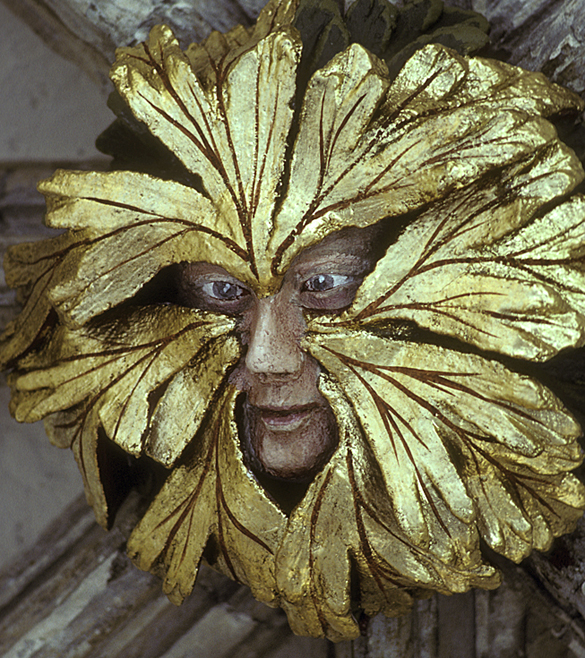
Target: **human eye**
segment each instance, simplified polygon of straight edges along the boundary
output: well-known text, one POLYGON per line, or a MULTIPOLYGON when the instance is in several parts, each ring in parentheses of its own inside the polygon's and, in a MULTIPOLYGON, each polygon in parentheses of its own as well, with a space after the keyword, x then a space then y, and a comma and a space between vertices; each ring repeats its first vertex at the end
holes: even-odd
POLYGON ((248 290, 239 284, 229 281, 218 280, 216 281, 210 281, 201 285, 201 289, 204 294, 211 298, 222 301, 230 302, 239 300, 249 294, 248 290))
POLYGON ((238 315, 247 310, 252 296, 251 290, 244 284, 231 276, 221 268, 205 264, 182 264, 178 271, 177 289, 178 293, 178 303, 184 306, 231 315, 238 315))
POLYGON ((317 273, 307 278, 302 284, 300 290, 301 305, 309 310, 320 311, 338 311, 350 305, 354 298, 358 287, 363 277, 328 273, 317 273))
POLYGON ((316 292, 326 292, 347 284, 355 277, 341 275, 325 274, 316 274, 305 281, 302 287, 301 291, 316 292))

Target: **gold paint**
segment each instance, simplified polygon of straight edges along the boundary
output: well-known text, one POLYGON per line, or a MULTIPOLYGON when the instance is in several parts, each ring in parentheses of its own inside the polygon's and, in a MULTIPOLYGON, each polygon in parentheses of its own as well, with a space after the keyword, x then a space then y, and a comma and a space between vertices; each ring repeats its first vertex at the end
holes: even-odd
POLYGON ((405 614, 416 597, 498 586, 499 574, 480 554, 480 538, 498 553, 518 562, 533 549, 546 550, 554 537, 571 530, 585 506, 584 488, 570 472, 581 462, 578 426, 554 395, 539 383, 482 356, 410 340, 406 322, 479 348, 521 359, 544 361, 565 348, 585 345, 584 197, 576 195, 542 215, 541 207, 566 195, 584 178, 580 162, 560 141, 546 116, 583 107, 580 99, 541 76, 491 60, 463 57, 439 45, 429 45, 416 52, 393 82, 383 62, 355 43, 314 74, 305 93, 287 170, 286 158, 302 44, 292 24, 297 3, 268 3, 254 29, 238 28, 182 52, 168 27, 154 27, 147 44, 119 50, 111 78, 136 117, 203 182, 204 191, 136 172, 59 172, 38 187, 47 197, 47 225, 68 231, 55 239, 11 248, 5 263, 8 284, 18 288, 24 311, 2 335, 1 364, 11 369, 12 414, 28 423, 44 417, 51 441, 75 451, 97 519, 106 526, 109 516, 95 448, 100 430, 131 455, 146 454, 171 469, 166 482, 130 538, 128 551, 138 566, 163 575, 165 592, 178 604, 191 592, 203 552, 216 568, 251 587, 257 599, 285 608, 294 632, 340 640, 358 636, 350 589, 354 568, 359 578, 359 606, 368 614, 405 614), (225 375, 241 354, 235 319, 171 305, 120 307, 167 265, 186 261, 218 264, 262 297, 274 293, 291 261, 300 251, 345 226, 363 226, 418 210, 361 286, 352 306, 340 315, 311 318, 303 345, 325 368, 319 385, 339 424, 339 447, 287 519, 243 463, 235 417, 236 394, 225 375))

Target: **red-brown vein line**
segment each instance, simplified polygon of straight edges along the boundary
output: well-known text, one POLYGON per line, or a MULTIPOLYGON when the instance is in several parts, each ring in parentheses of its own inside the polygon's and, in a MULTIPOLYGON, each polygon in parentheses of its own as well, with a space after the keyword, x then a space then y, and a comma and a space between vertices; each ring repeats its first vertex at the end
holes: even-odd
MULTIPOLYGON (((363 93, 357 100, 346 114, 342 120, 334 135, 330 145, 327 160, 327 166, 329 166, 330 162, 331 155, 334 151, 338 139, 345 127, 359 106, 363 101, 366 97, 367 93, 363 93)), ((335 184, 337 184, 337 180, 335 184)))
POLYGON ((437 237, 451 218, 454 212, 454 209, 451 213, 447 214, 445 218, 439 222, 436 228, 426 242, 417 260, 412 266, 409 271, 384 294, 372 302, 357 315, 356 320, 360 320, 364 318, 375 314, 377 308, 395 293, 407 280, 415 277, 420 267, 432 254, 434 250, 438 249, 438 246, 433 246, 437 237))
POLYGON ((356 486, 354 493, 359 499, 359 505, 374 522, 382 528, 397 541, 410 551, 422 557, 427 557, 425 552, 400 535, 381 519, 363 497, 356 486))
POLYGON ((228 517, 236 529, 241 533, 259 545, 271 555, 274 555, 273 550, 257 536, 244 526, 235 516, 227 504, 221 485, 219 487, 220 502, 223 508, 226 512, 228 517))
MULTIPOLYGON (((166 118, 173 125, 186 135, 200 150, 212 166, 220 175, 233 201, 241 222, 243 213, 240 200, 233 189, 226 171, 217 150, 213 137, 213 133, 210 129, 204 112, 200 105, 200 102, 195 93, 192 92, 194 100, 198 106, 209 133, 212 145, 210 148, 209 143, 206 148, 200 146, 194 135, 162 110, 153 104, 148 99, 144 98, 154 109, 166 118)), ((203 133, 193 117, 189 116, 197 129, 203 136, 203 133)))
POLYGON ((222 117, 228 146, 232 159, 239 195, 234 195, 237 199, 236 207, 237 209, 241 227, 244 235, 248 250, 250 266, 254 275, 258 276, 253 244, 252 233, 251 218, 237 155, 231 132, 231 127, 228 119, 221 87, 219 84, 216 88, 216 94, 218 109, 222 117))
MULTIPOLYGON (((177 92, 172 85, 166 71, 160 66, 152 56, 147 46, 145 45, 146 52, 151 59, 152 66, 158 72, 165 87, 177 104, 185 116, 191 123, 200 136, 201 142, 207 146, 204 148, 198 146, 202 153, 210 163, 220 174, 236 206, 241 222, 243 218, 241 203, 231 185, 213 138, 213 133, 210 129, 205 113, 202 108, 198 97, 194 92, 189 81, 189 85, 193 99, 197 105, 202 118, 206 127, 209 139, 211 139, 212 149, 209 143, 199 124, 189 111, 177 92)), ((145 98, 146 101, 157 111, 165 115, 171 123, 181 130, 197 147, 198 141, 195 136, 168 115, 145 98)), ((221 86, 218 80, 218 91, 221 86)), ((226 123, 226 131, 229 129, 226 123)))
MULTIPOLYGON (((463 319, 455 314, 446 311, 439 308, 433 308, 433 302, 428 303, 417 303, 400 305, 396 305, 392 308, 411 308, 417 310, 422 310, 431 313, 444 316, 452 320, 456 323, 470 328, 481 334, 494 338, 497 336, 486 330, 480 328, 468 321, 463 319)), ((482 311, 478 311, 479 314, 483 313, 482 311)))
MULTIPOLYGON (((329 186, 326 190, 322 190, 323 181, 329 164, 334 144, 342 130, 365 96, 360 97, 344 118, 333 139, 333 144, 325 145, 324 124, 324 112, 325 94, 323 94, 321 101, 319 131, 319 142, 320 168, 316 192, 306 212, 293 230, 281 243, 277 249, 271 265, 272 274, 276 274, 283 255, 294 239, 310 222, 330 210, 326 209, 315 215, 314 210, 331 191, 357 164, 363 160, 375 142, 371 142, 367 149, 346 168, 329 186)), ((354 199, 342 203, 348 206, 354 199)))
MULTIPOLYGON (((225 540, 222 521, 221 514, 218 514, 217 532, 218 536, 218 540, 223 558, 224 558, 226 565, 231 574, 232 579, 239 583, 239 581, 232 562, 228 552, 227 547, 225 540)), ((216 488, 217 486, 217 479, 216 481, 216 488)))
MULTIPOLYGON (((37 278, 33 285, 30 293, 24 302, 23 309, 19 317, 19 323, 24 327, 35 312, 45 293, 48 288, 55 273, 55 267, 46 270, 37 278), (41 288, 29 310, 28 304, 40 283, 41 288), (41 280, 49 273, 48 280, 41 283, 41 280)), ((50 307, 48 307, 44 317, 48 315, 50 307)))
POLYGON ((185 507, 173 529, 169 532, 167 545, 169 546, 183 521, 187 513, 199 496, 205 480, 213 463, 212 458, 214 447, 213 441, 210 441, 205 460, 203 462, 203 468, 194 491, 179 505, 156 525, 154 531, 160 528, 178 514, 181 508, 185 507))
MULTIPOLYGON (((556 280, 553 278, 545 275, 523 264, 522 261, 512 261, 511 265, 522 271, 527 272, 537 280, 550 285, 556 288, 560 288, 568 292, 579 294, 583 294, 583 289, 567 285, 560 281, 556 280)), ((553 265, 557 263, 549 263, 553 265)), ((580 258, 575 260, 581 260, 580 258)))
MULTIPOLYGON (((318 191, 322 186, 326 168, 327 166, 327 147, 325 143, 324 124, 324 107, 327 90, 326 88, 321 98, 319 122, 319 148, 320 164, 317 188, 318 191)), ((310 210, 317 204, 315 195, 310 205, 310 210)), ((302 224, 304 217, 303 218, 300 224, 302 224)))
POLYGON ((314 208, 318 206, 319 192, 322 186, 327 166, 327 148, 324 129, 324 112, 325 100, 327 88, 321 96, 319 122, 319 137, 318 144, 320 165, 316 189, 309 205, 308 209, 292 231, 286 237, 277 248, 271 264, 271 271, 275 276, 284 253, 311 218, 314 208))
MULTIPOLYGON (((524 481, 524 477, 516 474, 512 471, 508 469, 502 464, 488 453, 475 444, 473 444, 474 449, 487 461, 488 461, 504 474, 514 485, 522 487, 542 505, 558 518, 561 516, 554 509, 542 496, 526 483, 524 481)), ((518 501, 523 508, 524 513, 526 516, 530 516, 526 511, 520 497, 517 491, 518 501)))
MULTIPOLYGON (((140 95, 155 109, 167 117, 171 124, 179 128, 201 151, 213 166, 217 169, 220 164, 216 149, 211 149, 206 137, 199 124, 190 112, 171 82, 166 70, 156 60, 152 55, 148 45, 144 44, 145 50, 150 60, 151 65, 158 73, 165 88, 185 116, 193 126, 198 134, 201 141, 197 140, 193 134, 172 118, 160 108, 159 108, 141 94, 140 95)), ((199 104, 199 109, 205 121, 205 114, 199 104)), ((208 129, 208 136, 211 134, 208 129)))
POLYGON ((495 205, 495 201, 491 202, 475 211, 472 215, 461 222, 439 241, 435 240, 447 223, 451 221, 453 216, 456 216, 457 210, 464 206, 467 200, 469 195, 465 195, 460 201, 458 205, 447 214, 445 218, 441 220, 427 241, 425 246, 416 262, 411 268, 407 274, 383 295, 369 305, 362 311, 358 315, 356 319, 362 319, 371 315, 375 314, 376 309, 382 304, 410 279, 414 278, 430 267, 434 267, 433 263, 425 269, 421 269, 423 264, 437 251, 448 243, 456 239, 468 231, 476 229, 479 225, 473 224, 462 231, 461 228, 470 223, 479 215, 495 205))
MULTIPOLYGON (((531 245, 523 249, 520 249, 508 255, 508 258, 515 260, 524 254, 529 253, 543 247, 550 249, 551 237, 545 238, 544 242, 540 242, 531 245)), ((555 232, 554 239, 556 241, 562 243, 564 237, 574 231, 577 227, 577 225, 573 225, 566 227, 563 231, 555 232)), ((530 261, 538 262, 544 259, 524 259, 523 257, 522 262, 532 262, 530 261)), ((568 259, 558 259, 562 261, 568 259)))
MULTIPOLYGON (((190 323, 175 333, 138 345, 130 345, 114 349, 97 352, 90 352, 83 354, 78 354, 60 358, 54 362, 54 365, 83 360, 83 359, 107 356, 116 356, 128 354, 132 352, 146 349, 154 346, 158 346, 163 343, 167 344, 175 340, 184 334, 209 324, 207 321, 197 321, 190 323)), ((85 372, 92 372, 90 370, 85 372)))
POLYGON ((154 249, 159 249, 166 243, 184 236, 188 231, 188 229, 184 229, 177 233, 166 237, 152 245, 150 245, 141 251, 125 259, 118 262, 109 269, 102 272, 87 285, 86 288, 93 282, 102 278, 106 275, 111 273, 120 268, 140 258, 154 249))
POLYGON ((241 174, 237 155, 231 133, 231 127, 227 115, 221 87, 218 85, 216 88, 216 96, 219 110, 223 120, 226 137, 234 168, 239 195, 238 197, 239 201, 238 208, 241 208, 241 220, 245 222, 248 229, 249 215, 247 204, 247 200, 241 174))
MULTIPOLYGON (((261 183, 261 174, 258 178, 258 167, 260 148, 260 119, 259 115, 260 97, 260 65, 256 69, 256 80, 254 106, 254 151, 252 157, 253 170, 251 180, 251 190, 250 199, 251 205, 250 212, 250 216, 254 217, 257 206, 257 201, 259 196, 261 183)), ((266 159, 266 151, 263 158, 266 159)))
MULTIPOLYGON (((364 93, 353 105, 343 119, 330 143, 325 146, 324 125, 324 104, 325 94, 323 94, 321 102, 319 130, 320 134, 319 142, 320 164, 319 180, 317 186, 317 190, 321 190, 314 197, 309 207, 296 227, 279 246, 276 252, 271 271, 275 272, 282 258, 283 253, 290 244, 292 238, 303 230, 306 225, 339 204, 334 205, 315 214, 314 211, 338 184, 344 178, 364 159, 376 143, 373 139, 360 155, 343 171, 337 177, 326 189, 322 189, 325 173, 328 168, 335 144, 343 129, 366 96, 364 93)), ((340 203, 347 205, 357 199, 348 200, 340 203)), ((367 187, 366 192, 359 195, 359 200, 367 195, 367 187)), ((402 156, 398 156, 397 160, 402 156)))
MULTIPOLYGON (((242 524, 235 516, 228 505, 223 492, 223 488, 221 484, 221 472, 219 464, 219 447, 216 456, 217 482, 217 489, 216 489, 221 505, 227 514, 229 519, 237 530, 244 535, 259 545, 271 555, 275 555, 271 548, 242 524)), ((219 432, 217 441, 219 441, 219 432)))
MULTIPOLYGON (((346 454, 346 463, 348 471, 349 480, 353 495, 354 510, 358 532, 360 538, 362 549, 370 570, 379 588, 382 592, 388 601, 388 598, 380 578, 380 573, 381 569, 375 563, 372 549, 368 540, 367 534, 363 520, 361 511, 363 498, 356 482, 351 453, 349 449, 346 454)), ((394 579, 385 575, 385 579, 398 587, 398 582, 394 579)), ((375 522, 377 522, 376 518, 372 517, 375 522)), ((389 531, 393 536, 395 534, 389 531)), ((384 526, 381 522, 379 525, 384 526)))
MULTIPOLYGON (((231 250, 244 260, 247 260, 247 254, 237 243, 215 230, 193 222, 175 217, 165 217, 158 214, 125 204, 123 204, 113 201, 87 197, 87 199, 105 205, 127 209, 142 214, 150 215, 152 218, 139 221, 123 226, 115 228, 108 232, 94 238, 87 238, 71 246, 71 249, 81 246, 92 246, 102 241, 118 235, 122 233, 146 226, 150 227, 156 224, 163 224, 180 225, 185 227, 181 235, 192 231, 205 233, 221 241, 231 250)), ((46 258, 34 260, 35 263, 46 258)))
MULTIPOLYGON (((354 159, 348 167, 340 173, 336 179, 320 194, 315 204, 316 207, 322 202, 339 183, 345 177, 359 164, 366 158, 374 146, 378 144, 378 139, 372 139, 369 143, 363 150, 358 157, 354 159)), ((390 165, 360 193, 353 199, 348 202, 350 203, 357 200, 361 200, 368 197, 369 189, 393 166, 401 159, 404 153, 398 155, 390 165)), ((309 219, 309 221, 314 219, 329 211, 339 204, 334 204, 322 210, 318 213, 312 215, 309 219)), ((351 116, 365 97, 365 93, 354 105, 348 114, 351 116)), ((347 115, 342 123, 350 119, 347 115)), ((406 148, 407 152, 413 146, 406 148)), ((381 193, 377 191, 375 194, 381 193)))
POLYGON ((354 360, 338 353, 330 348, 324 347, 345 363, 368 391, 375 402, 389 435, 389 437, 393 445, 397 459, 398 455, 392 439, 392 434, 389 430, 387 423, 384 420, 384 416, 381 412, 381 404, 387 413, 388 420, 394 428, 410 460, 414 465, 414 459, 408 443, 393 417, 394 416, 409 430, 412 435, 422 446, 428 450, 428 447, 422 439, 414 430, 408 421, 400 414, 386 401, 382 398, 362 375, 357 371, 355 366, 363 368, 384 379, 395 385, 397 384, 394 379, 380 372, 374 367, 367 363, 354 360), (376 401, 379 400, 380 404, 376 401))
MULTIPOLYGON (((218 160, 218 155, 210 147, 208 143, 204 143, 208 140, 201 141, 189 130, 160 107, 156 105, 149 99, 140 92, 138 94, 145 102, 149 104, 151 108, 182 133, 191 141, 215 169, 219 171, 218 160)), ((203 133, 198 125, 198 131, 203 138, 203 133)))
POLYGON ((150 361, 142 371, 136 380, 130 392, 126 398, 120 412, 111 438, 115 443, 117 438, 119 428, 123 417, 138 387, 148 372, 151 367, 159 358, 165 346, 161 346, 152 353, 152 358, 150 361))
POLYGON ((393 113, 385 118, 382 124, 386 128, 390 123, 394 122, 398 115, 418 96, 429 87, 432 83, 443 71, 443 69, 436 70, 418 87, 398 105, 393 113))
POLYGON ((215 488, 217 515, 217 528, 218 540, 222 554, 233 579, 238 583, 238 579, 227 549, 223 529, 221 509, 221 499, 222 495, 220 478, 219 457, 219 438, 220 430, 219 430, 221 419, 218 413, 214 428, 214 436, 213 440, 215 459, 215 469, 216 473, 215 484, 215 488))
POLYGON ((257 211, 262 187, 262 183, 264 179, 264 174, 271 143, 273 139, 273 135, 277 117, 277 112, 279 101, 280 87, 276 87, 276 96, 273 108, 272 119, 270 123, 266 144, 266 146, 262 160, 257 182, 255 180, 255 184, 252 203, 251 216, 254 217, 257 211))
POLYGON ((328 487, 333 474, 332 469, 329 469, 316 498, 311 515, 309 539, 310 543, 309 548, 309 568, 311 575, 311 595, 312 599, 322 631, 326 636, 328 625, 321 608, 319 598, 315 591, 314 582, 315 560, 313 552, 313 547, 316 540, 316 528, 326 488, 328 487))
POLYGON ((335 144, 343 129, 349 120, 366 96, 364 93, 353 105, 343 119, 327 149, 323 171, 318 188, 322 190, 314 199, 311 205, 301 220, 299 232, 311 221, 323 213, 313 214, 314 211, 330 193, 357 165, 363 161, 376 142, 373 139, 370 143, 357 158, 332 181, 326 189, 321 189, 324 177, 324 172, 328 170, 330 165, 331 157, 334 151, 335 144))
MULTIPOLYGON (((117 376, 92 399, 89 404, 94 405, 104 393, 117 384, 137 367, 153 353, 149 352, 142 356, 130 366, 122 373, 117 376)), ((113 358, 105 362, 92 367, 65 380, 59 384, 59 388, 73 382, 77 379, 82 379, 89 374, 100 370, 117 361, 121 357, 115 356, 113 358)), ((155 345, 160 349, 164 348, 168 344, 186 331, 186 328, 175 334, 172 339, 167 337, 152 342, 150 345, 155 345)), ((84 358, 89 358, 89 354, 64 358, 56 362, 56 366, 62 363, 80 360, 84 358)), ((140 345, 140 346, 129 348, 121 354, 127 354, 131 351, 144 350, 148 345, 140 345)), ((91 356, 102 356, 103 354, 98 352, 91 356)))
MULTIPOLYGON (((386 376, 383 371, 387 371, 399 373, 426 384, 432 387, 439 385, 463 392, 484 402, 502 407, 507 411, 534 422, 541 425, 544 424, 533 416, 519 408, 514 407, 510 404, 503 401, 487 397, 475 391, 469 387, 461 383, 452 381, 448 377, 475 376, 479 373, 458 373, 422 370, 403 366, 377 366, 373 364, 365 362, 355 361, 356 364, 365 369, 388 381, 394 385, 397 385, 396 379, 386 376)), ((334 351, 330 348, 325 348, 331 351, 340 359, 347 359, 354 361, 351 357, 346 357, 334 351)))
POLYGON ((430 506, 439 524, 447 536, 452 540, 452 536, 448 528, 444 522, 424 482, 416 465, 413 466, 417 475, 417 478, 424 494, 426 499, 430 506))
MULTIPOLYGON (((358 534, 360 541, 360 546, 362 550, 371 574, 384 597, 388 600, 388 596, 385 590, 379 568, 375 562, 373 552, 368 539, 361 513, 361 509, 359 505, 354 491, 353 501, 354 503, 354 509, 358 534)), ((350 460, 346 459, 348 470, 353 467, 350 460)), ((391 583, 394 579, 387 578, 391 583)), ((353 480, 350 475, 350 482, 353 480)))
MULTIPOLYGON (((347 356, 339 353, 328 347, 323 348, 328 350, 344 363, 349 366, 362 382, 366 381, 348 364, 352 363, 356 366, 369 371, 389 382, 409 398, 431 413, 431 415, 438 418, 450 428, 458 434, 464 430, 456 425, 450 420, 435 406, 414 393, 394 378, 390 377, 383 372, 375 365, 365 362, 358 361, 347 356)), ((530 420, 541 426, 543 423, 529 414, 518 409, 513 409, 501 401, 493 400, 483 397, 472 390, 462 385, 458 385, 466 392, 472 396, 492 404, 503 407, 508 411, 530 420)), ((393 408, 392 412, 399 416, 393 408)), ((444 385, 449 384, 445 379, 444 385)), ((406 426, 412 431, 409 426, 405 423, 406 426)), ((470 433, 465 431, 466 435, 470 433)), ((426 446, 423 442, 421 445, 426 446)))

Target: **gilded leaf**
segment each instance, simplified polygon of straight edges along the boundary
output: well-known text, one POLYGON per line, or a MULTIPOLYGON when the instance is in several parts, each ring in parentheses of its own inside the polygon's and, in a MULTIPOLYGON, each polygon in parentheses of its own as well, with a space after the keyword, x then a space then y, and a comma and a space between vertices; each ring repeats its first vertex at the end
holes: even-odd
POLYGON ((40 338, 44 328, 50 323, 49 317, 52 307, 48 294, 52 287, 57 285, 67 278, 69 267, 80 257, 90 239, 89 232, 77 232, 77 235, 66 234, 38 243, 25 243, 11 247, 7 252, 4 263, 7 285, 18 289, 18 298, 23 308, 19 316, 8 324, 0 339, 0 365, 5 369, 27 351, 34 342, 40 338))
POLYGON ((96 408, 81 406, 49 415, 44 421, 45 429, 52 443, 60 448, 70 448, 73 452, 83 480, 85 494, 88 504, 92 507, 98 523, 105 528, 109 527, 110 520, 108 504, 103 486, 97 452, 98 434, 100 424, 96 408))
POLYGON ((430 45, 415 54, 389 87, 384 65, 361 46, 353 45, 312 76, 305 95, 300 127, 292 157, 289 189, 275 221, 275 231, 270 243, 273 273, 284 271, 300 249, 316 242, 332 231, 349 225, 368 226, 386 217, 411 212, 431 201, 435 203, 454 190, 473 183, 491 170, 530 158, 533 153, 556 141, 555 129, 539 116, 581 106, 580 100, 569 92, 549 83, 542 75, 523 73, 489 60, 467 60, 438 45, 430 45), (529 90, 537 100, 526 101, 529 90))
POLYGON ((233 412, 237 391, 232 388, 226 391, 210 418, 195 439, 194 453, 186 463, 173 471, 155 500, 131 536, 128 547, 129 554, 140 568, 162 570, 165 575, 165 591, 175 603, 179 603, 191 592, 205 545, 209 543, 213 548, 208 557, 216 567, 231 577, 250 586, 257 599, 271 603, 277 598, 274 577, 274 553, 284 527, 285 517, 269 499, 244 465, 239 447, 233 412), (255 513, 249 514, 251 504, 255 513))
POLYGON ((585 501, 583 490, 566 474, 583 460, 578 443, 579 426, 547 388, 533 380, 510 371, 499 364, 471 354, 462 353, 427 344, 416 344, 376 336, 358 329, 350 333, 311 334, 307 343, 312 354, 337 378, 352 404, 381 470, 392 509, 399 527, 412 543, 425 548, 446 563, 458 564, 467 559, 476 541, 475 524, 488 544, 495 550, 517 561, 534 549, 546 550, 562 525, 567 532, 581 514, 585 501))
POLYGON ((80 243, 84 251, 48 289, 47 296, 67 323, 77 327, 135 294, 145 283, 166 266, 175 262, 199 260, 230 265, 230 269, 245 279, 245 269, 242 260, 245 251, 236 243, 236 238, 208 199, 193 189, 180 184, 133 172, 114 172, 108 173, 60 171, 38 186, 47 198, 48 209, 46 224, 52 228, 85 229, 93 236, 80 243), (111 254, 119 254, 113 260, 111 254))
POLYGON ((266 274, 259 271, 271 227, 270 219, 275 201, 275 191, 283 171, 286 142, 292 118, 291 102, 295 92, 295 73, 300 51, 298 40, 286 29, 273 33, 242 53, 217 72, 218 86, 206 90, 199 82, 169 29, 160 26, 153 29, 148 43, 134 48, 121 50, 111 75, 120 93, 137 117, 148 124, 151 132, 176 154, 190 171, 201 175, 208 195, 237 236, 237 241, 245 250, 245 259, 253 275, 266 279, 266 274))
POLYGON ((271 0, 262 9, 254 26, 248 30, 240 24, 224 34, 214 30, 208 38, 199 44, 194 43, 189 46, 185 53, 194 72, 205 88, 210 88, 220 83, 224 73, 231 63, 245 51, 255 46, 259 41, 277 30, 279 26, 290 25, 293 21, 299 0, 271 0))
POLYGON ((541 205, 570 188, 579 170, 574 156, 563 148, 556 148, 525 175, 517 171, 483 189, 467 189, 432 207, 406 229, 378 263, 374 272, 366 279, 352 306, 338 321, 342 324, 358 321, 367 325, 390 320, 408 320, 434 332, 447 334, 484 349, 531 360, 546 360, 565 347, 582 345, 585 341, 585 273, 582 268, 584 231, 585 198, 576 196, 543 216, 534 215, 541 205))
MULTIPOLYGON (((163 575, 165 592, 178 604, 192 591, 201 559, 250 588, 258 599, 284 608, 295 632, 338 640, 358 635, 355 613, 398 615, 407 611, 416 597, 498 586, 498 571, 483 559, 479 542, 514 560, 550 546, 552 538, 570 530, 585 506, 585 489, 569 471, 581 463, 577 424, 553 393, 537 381, 513 371, 515 359, 543 361, 569 347, 585 345, 585 196, 570 194, 585 176, 575 154, 562 144, 547 117, 584 109, 580 99, 536 74, 486 59, 464 57, 438 44, 419 48, 399 71, 397 61, 409 49, 393 31, 394 12, 366 3, 345 21, 334 3, 321 12, 322 35, 314 33, 301 61, 302 45, 297 28, 310 14, 295 0, 270 0, 254 28, 217 33, 183 53, 168 27, 154 27, 147 43, 120 50, 111 75, 121 97, 152 135, 141 146, 160 140, 165 176, 176 175, 187 184, 133 171, 59 172, 39 187, 48 200, 47 225, 68 232, 52 240, 12 248, 7 259, 7 283, 17 287, 25 310, 3 335, 1 363, 10 368, 11 410, 19 421, 44 420, 53 444, 74 449, 88 498, 103 526, 109 521, 99 445, 110 439, 132 456, 153 458, 170 472, 129 541, 129 553, 139 567, 163 575), (239 392, 231 384, 250 375, 246 356, 267 297, 295 289, 283 304, 306 310, 301 362, 330 406, 338 425, 338 445, 289 515, 275 489, 265 482, 239 411, 255 405, 253 391, 239 392), (310 279, 288 267, 303 249, 346 227, 367 227, 383 221, 385 244, 369 244, 368 274, 345 312, 324 312, 302 304, 310 279), (184 272, 183 263, 209 263, 225 269, 233 284, 245 301, 231 306, 188 297, 147 298, 164 276, 184 272), (362 45, 342 46, 361 30, 353 20, 380 10, 385 17, 377 48, 391 59, 392 70, 362 45), (318 58, 337 52, 321 69, 318 58), (223 308, 225 316, 202 308, 223 308)), ((418 4, 420 44, 440 16, 440 3, 418 4)), ((310 473, 334 450, 335 431, 331 428, 331 444, 310 473)))
MULTIPOLYGON (((340 445, 333 458, 312 484, 305 498, 292 514, 276 557, 278 587, 283 597, 282 605, 295 632, 303 635, 324 636, 337 640, 356 637, 360 632, 351 610, 351 584, 354 574, 359 576, 359 601, 366 614, 373 615, 381 611, 390 616, 402 615, 410 609, 414 594, 422 595, 427 588, 444 592, 464 591, 472 586, 495 587, 500 581, 493 567, 483 563, 477 543, 477 533, 472 526, 475 544, 461 562, 443 561, 422 545, 412 542, 400 528, 384 490, 384 480, 373 452, 364 439, 353 411, 336 382, 325 378, 321 383, 322 390, 334 408, 340 427, 340 445)), ((403 474, 395 471, 394 480, 403 474)))
MULTIPOLYGON (((195 409, 190 421, 182 425, 181 432, 171 437, 167 428, 161 427, 156 407, 151 408, 154 393, 163 385, 172 386, 175 378, 195 374, 189 364, 214 353, 213 341, 223 341, 234 326, 234 321, 205 313, 176 307, 138 307, 132 312, 97 331, 93 328, 70 329, 64 326, 58 328, 42 350, 32 353, 20 361, 20 370, 10 376, 14 390, 11 410, 19 421, 33 422, 49 414, 86 404, 83 414, 102 424, 108 437, 129 453, 138 456, 144 450, 167 465, 174 462, 195 433, 208 405, 201 405, 195 409), (170 442, 163 448, 157 445, 162 430, 170 442), (153 414, 158 423, 151 430, 150 425, 153 414)), ((229 366, 237 360, 239 351, 236 340, 228 337, 231 345, 223 344, 214 352, 224 358, 222 362, 206 370, 203 376, 194 381, 190 391, 202 399, 208 401, 222 381, 229 366)), ((156 404, 169 406, 164 396, 156 404)))

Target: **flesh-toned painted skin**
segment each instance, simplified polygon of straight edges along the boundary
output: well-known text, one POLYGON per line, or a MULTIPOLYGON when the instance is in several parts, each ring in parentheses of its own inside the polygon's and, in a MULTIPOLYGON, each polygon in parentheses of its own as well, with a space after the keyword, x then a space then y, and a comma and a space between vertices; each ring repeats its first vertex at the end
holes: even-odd
POLYGON ((245 353, 230 379, 246 396, 243 404, 242 441, 247 460, 254 469, 274 477, 300 482, 310 480, 329 458, 337 445, 337 427, 332 410, 318 389, 320 367, 316 360, 301 349, 300 343, 306 329, 305 314, 337 313, 350 305, 365 275, 373 269, 380 228, 373 227, 366 229, 345 229, 324 239, 321 243, 302 252, 290 266, 277 293, 260 299, 244 284, 233 277, 223 268, 205 263, 186 263, 181 266, 179 278, 179 302, 184 305, 237 316, 245 353))

